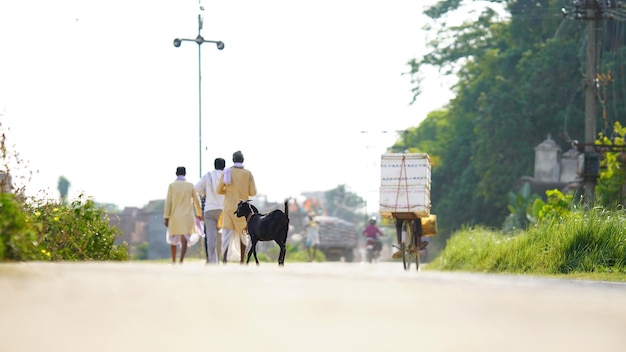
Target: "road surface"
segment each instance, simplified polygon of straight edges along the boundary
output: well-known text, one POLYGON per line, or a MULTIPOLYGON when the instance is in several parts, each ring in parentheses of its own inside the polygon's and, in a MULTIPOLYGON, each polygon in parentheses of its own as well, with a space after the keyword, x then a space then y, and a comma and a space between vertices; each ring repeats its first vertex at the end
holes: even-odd
POLYGON ((208 266, 199 261, 189 261, 181 265, 133 262, 121 263, 30 263, 0 264, 0 351, 12 352, 39 351, 53 352, 166 351, 268 351, 272 352, 375 351, 626 351, 626 284, 543 279, 521 276, 403 271, 400 263, 287 263, 284 268, 268 263, 245 266, 235 264, 208 266))

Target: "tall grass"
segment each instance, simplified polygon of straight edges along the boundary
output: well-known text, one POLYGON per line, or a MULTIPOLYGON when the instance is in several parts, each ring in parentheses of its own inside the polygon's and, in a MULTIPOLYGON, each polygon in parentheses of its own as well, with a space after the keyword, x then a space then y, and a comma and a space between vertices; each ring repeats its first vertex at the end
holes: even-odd
POLYGON ((437 270, 456 270, 480 272, 531 273, 538 274, 567 274, 585 272, 605 273, 610 272, 626 273, 626 213, 622 211, 609 211, 596 209, 588 212, 580 211, 572 212, 565 218, 550 220, 513 235, 481 227, 463 229, 453 235, 440 255, 429 264, 429 268, 437 270))

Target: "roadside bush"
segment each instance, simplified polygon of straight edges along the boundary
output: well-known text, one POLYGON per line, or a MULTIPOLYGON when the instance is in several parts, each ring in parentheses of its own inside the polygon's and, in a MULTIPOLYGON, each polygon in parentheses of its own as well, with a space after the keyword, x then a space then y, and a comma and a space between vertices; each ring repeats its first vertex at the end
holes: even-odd
POLYGON ((23 206, 12 193, 4 193, 0 192, 0 260, 13 260, 17 261, 46 259, 45 253, 37 239, 37 234, 38 224, 33 222, 29 213, 24 211, 23 206))
POLYGON ((495 272, 553 274, 626 272, 626 213, 619 211, 594 210, 590 211, 576 211, 569 213, 567 217, 552 216, 525 231, 513 236, 483 228, 463 229, 452 236, 443 252, 428 266, 432 270, 458 270, 480 272, 495 272))
POLYGON ((92 200, 87 199, 82 195, 69 205, 55 203, 45 199, 26 198, 24 185, 29 183, 27 177, 18 175, 31 174, 23 171, 25 163, 16 152, 9 149, 3 127, 0 122, 0 260, 26 261, 33 260, 128 260, 128 244, 114 245, 115 238, 120 235, 115 227, 110 226, 108 216, 104 208, 96 207, 92 200), (11 167, 18 169, 17 176, 11 174, 11 167), (17 180, 25 181, 19 187, 17 180))
POLYGON ((110 225, 107 213, 103 208, 95 206, 93 200, 87 199, 81 194, 78 198, 68 205, 42 200, 35 201, 30 207, 35 220, 40 226, 40 240, 48 258, 52 260, 67 260, 71 261, 84 260, 128 260, 128 244, 118 245, 113 244, 120 234, 116 227, 110 225))

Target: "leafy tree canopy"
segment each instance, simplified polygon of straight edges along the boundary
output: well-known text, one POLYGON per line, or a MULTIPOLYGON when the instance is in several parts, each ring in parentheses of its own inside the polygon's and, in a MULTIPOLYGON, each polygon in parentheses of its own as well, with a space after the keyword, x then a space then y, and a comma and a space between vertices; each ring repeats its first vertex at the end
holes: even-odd
MULTIPOLYGON (((433 213, 437 214, 441 240, 463 225, 480 224, 500 228, 509 213, 507 195, 518 193, 517 184, 520 177, 534 174, 534 149, 548 134, 552 135, 563 151, 570 150, 573 140, 584 138, 584 107, 583 83, 586 61, 586 22, 563 18, 561 11, 564 2, 552 0, 477 1, 442 0, 424 11, 433 21, 424 27, 436 35, 428 43, 428 52, 423 56, 408 61, 415 97, 425 89, 418 78, 425 66, 437 67, 442 74, 454 74, 459 79, 453 88, 455 96, 444 109, 432 112, 417 126, 409 129, 391 149, 397 152, 407 150, 429 153, 433 160, 431 197, 433 213), (475 17, 460 23, 451 23, 449 15, 468 4, 480 9, 475 17)), ((626 28, 615 19, 603 19, 598 70, 598 129, 605 135, 614 135, 613 124, 622 119, 626 100, 626 68, 624 64, 626 28)))

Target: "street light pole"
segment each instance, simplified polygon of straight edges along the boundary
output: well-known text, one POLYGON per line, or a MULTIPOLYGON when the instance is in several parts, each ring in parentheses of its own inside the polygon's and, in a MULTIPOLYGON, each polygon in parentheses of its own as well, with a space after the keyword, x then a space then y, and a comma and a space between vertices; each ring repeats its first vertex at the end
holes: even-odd
MULTIPOLYGON (((224 43, 220 41, 205 40, 201 34, 203 23, 202 13, 198 13, 198 34, 195 39, 175 38, 172 44, 176 47, 179 47, 183 41, 192 41, 198 43, 198 92, 199 136, 199 177, 202 178, 202 89, 201 66, 201 45, 204 43, 212 43, 216 44, 218 50, 224 50, 224 43)), ((203 11, 204 9, 199 0, 199 10, 203 11)))

